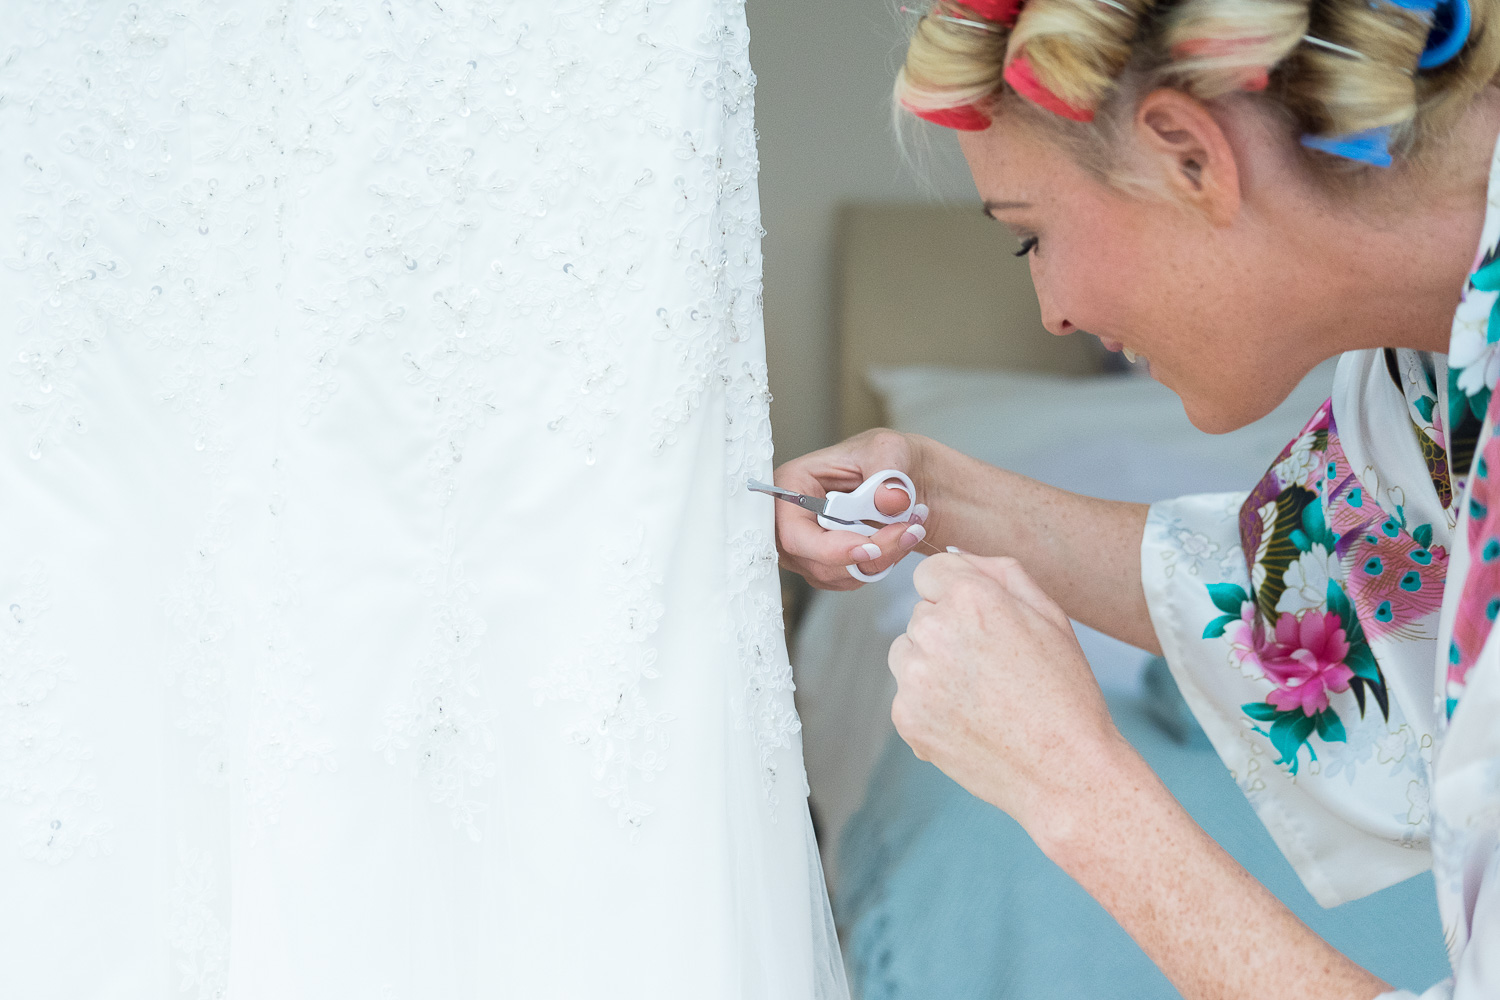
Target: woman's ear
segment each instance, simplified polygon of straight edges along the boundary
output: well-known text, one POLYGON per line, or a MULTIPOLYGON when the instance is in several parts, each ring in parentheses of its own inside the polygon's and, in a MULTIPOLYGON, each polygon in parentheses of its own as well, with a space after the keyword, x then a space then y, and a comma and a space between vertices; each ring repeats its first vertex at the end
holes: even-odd
POLYGON ((1228 226, 1239 213, 1241 197, 1239 169, 1232 146, 1222 128, 1203 103, 1180 91, 1163 88, 1149 93, 1140 104, 1134 122, 1136 140, 1147 172, 1159 178, 1179 201, 1200 211, 1214 226, 1228 226))

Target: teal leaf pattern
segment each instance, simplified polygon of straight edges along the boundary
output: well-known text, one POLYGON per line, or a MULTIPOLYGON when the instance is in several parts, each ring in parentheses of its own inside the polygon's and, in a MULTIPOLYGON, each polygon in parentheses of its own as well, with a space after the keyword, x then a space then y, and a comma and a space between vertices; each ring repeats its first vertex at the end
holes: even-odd
POLYGON ((1239 619, 1239 615, 1224 615, 1210 621, 1202 634, 1205 639, 1221 637, 1228 626, 1239 619))
POLYGON ((1258 666, 1271 687, 1264 699, 1239 706, 1254 730, 1268 739, 1276 754, 1276 764, 1295 776, 1306 761, 1317 761, 1316 739, 1326 745, 1349 743, 1345 714, 1357 710, 1361 720, 1375 706, 1388 721, 1390 710, 1387 684, 1371 644, 1371 635, 1382 637, 1426 610, 1383 599, 1374 581, 1389 567, 1402 566, 1399 582, 1413 592, 1440 591, 1447 559, 1441 546, 1433 549, 1433 525, 1409 526, 1404 506, 1382 509, 1351 470, 1337 435, 1330 406, 1325 404, 1297 442, 1303 449, 1315 445, 1301 461, 1279 461, 1252 493, 1240 513, 1241 534, 1253 588, 1232 584, 1205 585, 1216 614, 1204 628, 1204 638, 1228 640, 1236 663, 1258 666), (1306 589, 1310 575, 1328 567, 1321 601, 1306 589), (1299 595, 1283 601, 1294 564, 1299 595), (1358 569, 1358 589, 1350 590, 1351 573, 1358 569))
POLYGON ((1243 588, 1235 584, 1225 583, 1207 585, 1210 598, 1215 606, 1227 615, 1237 619, 1240 615, 1243 604, 1249 601, 1250 597, 1243 588))

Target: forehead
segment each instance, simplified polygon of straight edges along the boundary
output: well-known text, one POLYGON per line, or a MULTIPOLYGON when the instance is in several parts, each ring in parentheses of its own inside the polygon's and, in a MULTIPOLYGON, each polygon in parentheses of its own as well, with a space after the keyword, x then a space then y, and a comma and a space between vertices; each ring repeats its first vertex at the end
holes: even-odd
POLYGON ((1034 203, 1064 195, 1086 179, 1085 172, 1056 145, 1019 120, 1002 118, 984 132, 959 132, 958 140, 982 200, 997 203, 1034 203))

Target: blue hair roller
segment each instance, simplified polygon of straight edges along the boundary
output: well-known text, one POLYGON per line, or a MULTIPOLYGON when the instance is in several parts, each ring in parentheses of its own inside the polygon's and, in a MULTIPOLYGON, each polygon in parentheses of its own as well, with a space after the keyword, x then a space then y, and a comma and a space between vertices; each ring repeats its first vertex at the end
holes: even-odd
MULTIPOLYGON (((1468 0, 1386 0, 1393 5, 1409 11, 1429 14, 1431 18, 1429 34, 1418 62, 1418 70, 1431 70, 1445 65, 1457 56, 1469 39, 1472 29, 1472 13, 1468 0)), ((1393 160, 1389 151, 1390 125, 1340 136, 1326 137, 1303 135, 1300 141, 1304 147, 1348 159, 1384 168, 1391 167, 1393 160)))
POLYGON ((1336 137, 1324 137, 1313 135, 1303 135, 1300 141, 1304 147, 1355 161, 1364 162, 1378 167, 1389 168, 1393 161, 1389 150, 1390 126, 1382 126, 1336 137))
POLYGON ((1428 37, 1418 63, 1418 69, 1428 70, 1440 67, 1455 58, 1469 38, 1472 30, 1472 12, 1468 0, 1386 0, 1393 5, 1409 11, 1431 14, 1432 18, 1428 37))
POLYGON ((1443 66, 1457 56, 1470 37, 1472 26, 1472 13, 1468 0, 1439 0, 1434 7, 1434 17, 1431 29, 1417 68, 1424 70, 1430 70, 1443 66))

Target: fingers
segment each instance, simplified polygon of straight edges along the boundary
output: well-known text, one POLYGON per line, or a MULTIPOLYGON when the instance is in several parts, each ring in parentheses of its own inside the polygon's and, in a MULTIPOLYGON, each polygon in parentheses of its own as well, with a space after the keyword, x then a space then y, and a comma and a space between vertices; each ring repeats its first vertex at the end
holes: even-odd
POLYGON ((814 453, 776 468, 773 479, 776 486, 811 496, 822 497, 832 490, 852 490, 861 484, 865 478, 858 465, 834 460, 817 461, 822 453, 814 453))
POLYGON ((1029 575, 1019 561, 1009 557, 989 558, 968 556, 969 561, 981 572, 1002 585, 1007 591, 1034 611, 1061 627, 1070 628, 1070 623, 1066 615, 1029 575))
POLYGON ((898 523, 884 527, 866 539, 860 551, 854 554, 860 558, 855 559, 861 571, 867 574, 878 573, 900 561, 925 535, 925 527, 920 524, 898 523))
POLYGON ((892 643, 888 652, 888 666, 899 685, 905 672, 905 665, 914 648, 914 643, 906 633, 901 633, 892 643))
MULTIPOLYGON (((869 538, 856 532, 823 529, 812 513, 787 504, 776 505, 777 541, 785 567, 806 577, 815 587, 833 590, 854 589, 862 584, 851 576, 847 567, 855 565, 864 575, 876 575, 891 567, 924 538, 926 528, 905 523, 885 527, 869 538)), ((827 449, 805 455, 777 468, 773 478, 778 487, 821 498, 831 492, 856 489, 875 469, 904 468, 909 464, 909 444, 904 436, 890 431, 871 431, 827 449)), ((887 518, 907 509, 914 499, 898 483, 896 488, 878 488, 873 502, 887 518)), ((926 508, 918 504, 911 518, 919 524, 926 516, 926 508)))
POLYGON ((819 525, 815 515, 783 503, 777 510, 777 536, 783 553, 793 561, 793 569, 806 575, 811 571, 821 582, 830 583, 837 577, 852 580, 844 568, 853 563, 865 574, 872 575, 892 566, 914 548, 925 535, 925 527, 918 523, 899 523, 886 526, 870 537, 849 531, 826 530, 819 525))
POLYGON ((780 504, 777 511, 777 538, 787 555, 807 562, 832 566, 842 566, 855 561, 871 562, 879 556, 878 551, 863 548, 873 540, 853 531, 827 530, 820 526, 812 513, 786 504, 780 504))
POLYGON ((914 574, 914 583, 919 595, 926 601, 937 603, 949 598, 956 587, 973 582, 977 579, 988 579, 971 564, 966 556, 949 553, 944 553, 931 556, 923 560, 914 574))
POLYGON ((985 557, 964 553, 945 553, 924 560, 913 578, 919 594, 926 601, 938 603, 953 597, 957 588, 972 586, 977 578, 999 585, 1000 591, 1026 610, 1043 618, 1060 628, 1071 629, 1071 624, 1065 613, 1033 580, 1016 559, 1009 557, 985 557))

